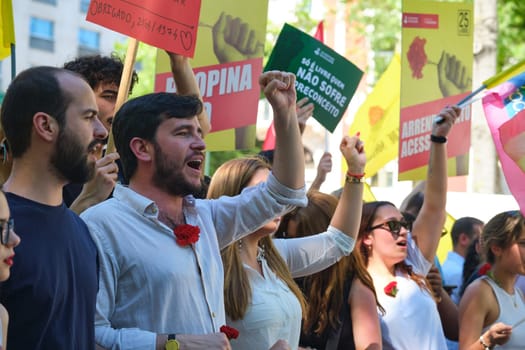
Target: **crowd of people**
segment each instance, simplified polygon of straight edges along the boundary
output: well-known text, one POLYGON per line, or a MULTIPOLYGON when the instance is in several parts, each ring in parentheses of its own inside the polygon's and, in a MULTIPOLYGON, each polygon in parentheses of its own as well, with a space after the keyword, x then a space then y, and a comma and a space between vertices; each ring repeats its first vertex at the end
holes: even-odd
MULTIPOLYGON (((359 135, 343 137, 339 148, 349 170, 338 196, 320 192, 320 187, 331 167, 330 153, 323 155, 313 187, 307 190, 304 181, 305 154, 301 139, 304 123, 314 108, 307 100, 297 101, 294 74, 274 70, 260 74, 259 84, 273 111, 276 141, 271 157, 258 155, 231 160, 222 164, 206 183, 203 174, 206 147, 203 137, 211 130, 188 58, 167 52, 178 93, 153 93, 129 100, 115 114, 115 103, 123 67, 119 57, 87 56, 66 63, 63 68, 39 66, 22 71, 10 84, 1 107, 3 163, 0 202, 1 245, 0 288, 1 347, 15 349, 144 349, 153 350, 234 349, 272 350, 299 349, 493 349, 525 349, 525 298, 516 280, 525 273, 525 219, 520 211, 502 212, 486 223, 471 217, 457 219, 450 233, 454 248, 442 266, 435 257, 446 217, 447 175, 447 137, 462 110, 448 105, 438 112, 433 123, 427 179, 400 210, 388 201, 362 203, 366 148, 359 135), (117 151, 104 154, 104 144, 112 131, 117 151)), ((133 74, 131 90, 138 79, 133 74)))

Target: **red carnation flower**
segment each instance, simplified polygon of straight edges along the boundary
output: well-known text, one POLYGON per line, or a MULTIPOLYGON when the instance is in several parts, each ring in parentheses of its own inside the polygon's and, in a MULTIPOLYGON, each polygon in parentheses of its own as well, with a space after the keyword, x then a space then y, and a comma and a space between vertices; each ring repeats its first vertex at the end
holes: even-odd
POLYGON ((189 245, 195 243, 199 240, 200 227, 187 224, 176 226, 173 231, 176 237, 176 241, 178 245, 183 246, 189 245))
POLYGON ((236 329, 232 327, 225 325, 224 325, 220 327, 220 332, 224 333, 227 337, 229 340, 234 339, 236 339, 239 335, 239 331, 236 329))
POLYGON ((485 263, 479 268, 478 273, 481 276, 486 275, 491 268, 491 264, 489 263, 485 263))
POLYGON ((397 282, 395 281, 393 281, 389 283, 384 289, 385 294, 392 297, 395 297, 398 291, 397 286, 397 282))
POLYGON ((425 52, 424 47, 426 43, 426 39, 416 36, 410 45, 409 49, 407 53, 407 57, 410 67, 412 71, 412 77, 420 80, 423 76, 422 71, 427 62, 427 57, 425 52))

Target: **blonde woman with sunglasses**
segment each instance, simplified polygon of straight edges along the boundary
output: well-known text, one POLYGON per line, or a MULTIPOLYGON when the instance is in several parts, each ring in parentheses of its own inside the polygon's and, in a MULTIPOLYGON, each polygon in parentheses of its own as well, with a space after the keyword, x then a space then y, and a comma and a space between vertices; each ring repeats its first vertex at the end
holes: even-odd
POLYGON ((382 335, 383 349, 410 350, 416 349, 435 350, 442 350, 447 348, 436 304, 439 300, 434 297, 430 286, 425 278, 431 267, 435 256, 446 214, 445 210, 447 186, 447 155, 446 138, 461 110, 456 107, 446 107, 440 112, 432 126, 432 135, 429 141, 430 153, 427 180, 424 191, 424 200, 421 210, 412 225, 405 221, 401 212, 391 202, 376 202, 366 203, 363 208, 362 218, 355 250, 359 255, 372 278, 379 303, 385 310, 384 314, 378 311, 382 335))

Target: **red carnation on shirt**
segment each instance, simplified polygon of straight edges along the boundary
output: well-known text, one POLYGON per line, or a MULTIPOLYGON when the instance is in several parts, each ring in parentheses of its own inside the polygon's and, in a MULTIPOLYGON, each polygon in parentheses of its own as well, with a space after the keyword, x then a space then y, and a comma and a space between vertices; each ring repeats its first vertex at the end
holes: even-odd
POLYGON ((479 276, 482 276, 487 274, 487 273, 491 268, 491 264, 489 263, 485 263, 479 268, 478 272, 479 276))
POLYGON ((229 340, 234 339, 236 339, 239 335, 239 331, 236 329, 232 327, 225 325, 224 325, 220 327, 220 332, 224 333, 227 337, 229 340))
POLYGON ((389 283, 384 289, 385 294, 392 297, 395 297, 398 291, 397 286, 397 282, 395 281, 393 281, 389 283))
POLYGON ((195 243, 199 240, 200 227, 187 224, 176 226, 173 231, 176 237, 176 241, 179 246, 186 246, 195 243))

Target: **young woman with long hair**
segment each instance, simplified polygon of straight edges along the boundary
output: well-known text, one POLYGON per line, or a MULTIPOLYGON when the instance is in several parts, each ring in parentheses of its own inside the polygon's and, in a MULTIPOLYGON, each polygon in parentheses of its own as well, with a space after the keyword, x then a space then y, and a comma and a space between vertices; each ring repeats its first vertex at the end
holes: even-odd
MULTIPOLYGON (((302 316, 306 311, 306 304, 301 291, 293 279, 321 271, 352 251, 354 245, 360 219, 363 186, 361 180, 366 161, 362 143, 357 136, 351 137, 345 136, 339 146, 348 165, 349 173, 340 202, 326 232, 315 236, 295 239, 272 239, 271 235, 277 230, 279 218, 269 221, 264 227, 252 227, 253 233, 223 249, 222 253, 225 275, 225 305, 228 325, 239 330, 239 338, 231 341, 232 349, 268 350, 279 339, 285 340, 293 350, 298 348, 302 316)), ((208 191, 208 198, 217 198, 224 195, 231 196, 236 195, 265 180, 270 172, 270 166, 259 158, 244 158, 225 162, 213 175, 208 191)))
POLYGON ((384 308, 385 314, 379 314, 384 349, 409 350, 417 349, 436 350, 446 349, 446 343, 436 304, 436 300, 425 277, 431 268, 437 249, 446 215, 447 175, 447 155, 446 138, 460 112, 458 107, 445 107, 439 114, 432 125, 432 134, 429 141, 430 153, 427 178, 424 191, 424 201, 420 211, 412 225, 408 225, 400 211, 392 203, 384 201, 365 203, 355 251, 359 253, 372 279, 380 305, 384 308))
MULTIPOLYGON (((304 292, 308 305, 308 310, 302 328, 300 345, 306 348, 332 350, 381 349, 381 335, 378 317, 376 311, 376 307, 381 308, 377 301, 372 280, 365 267, 359 254, 354 251, 350 255, 342 258, 337 263, 322 271, 305 277, 298 282, 304 292)), ((276 236, 289 237, 304 237, 314 235, 325 230, 328 226, 337 206, 338 200, 335 196, 316 191, 309 190, 308 195, 308 205, 303 208, 297 208, 284 216, 276 236)))
POLYGON ((485 226, 480 237, 482 253, 491 267, 487 272, 468 286, 461 300, 459 309, 460 329, 460 350, 493 349, 496 345, 498 349, 507 349, 516 350, 525 348, 525 300, 523 294, 515 285, 517 277, 525 274, 525 218, 518 210, 501 213, 492 218, 485 226))

